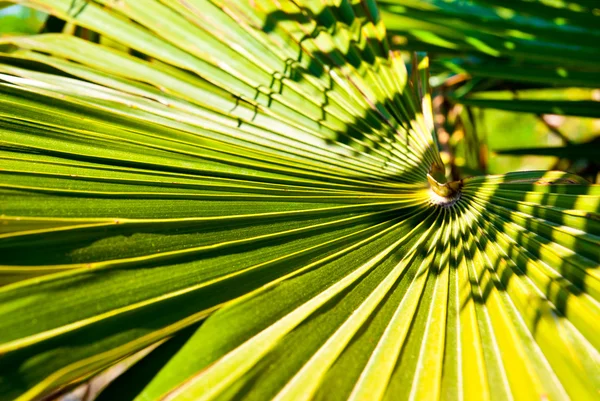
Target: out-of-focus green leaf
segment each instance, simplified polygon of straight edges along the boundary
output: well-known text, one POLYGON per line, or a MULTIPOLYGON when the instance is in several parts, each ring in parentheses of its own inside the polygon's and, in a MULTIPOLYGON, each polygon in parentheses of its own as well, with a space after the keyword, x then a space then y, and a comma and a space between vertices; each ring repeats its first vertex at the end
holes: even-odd
POLYGON ((0 36, 9 35, 34 34, 40 32, 49 14, 40 11, 28 8, 23 6, 15 5, 11 2, 6 2, 0 1, 0 36))
POLYGON ((455 100, 461 104, 478 107, 513 111, 517 112, 543 114, 555 114, 585 117, 600 118, 600 102, 596 101, 585 101, 538 100, 511 100, 483 98, 462 97, 455 100))
POLYGON ((554 2, 526 1, 476 0, 465 2, 450 2, 442 0, 378 0, 382 14, 390 35, 400 35, 404 40, 395 40, 401 46, 419 50, 425 46, 448 53, 468 52, 487 57, 509 57, 515 59, 524 59, 529 63, 550 65, 571 66, 575 70, 589 69, 598 71, 600 29, 598 24, 600 13, 595 5, 585 1, 554 2))
POLYGON ((592 88, 596 88, 600 87, 600 75, 599 71, 594 69, 588 70, 569 69, 564 67, 548 65, 544 64, 540 65, 522 65, 513 61, 497 60, 450 58, 452 59, 440 58, 433 61, 433 68, 451 71, 455 73, 465 73, 474 77, 483 77, 491 79, 500 79, 510 81, 532 83, 539 83, 554 86, 563 86, 567 87, 571 86, 592 88))
MULTIPOLYGON (((587 101, 598 97, 588 97, 585 102, 575 102, 568 95, 559 102, 551 101, 553 97, 541 98, 537 101, 496 98, 486 96, 486 102, 474 97, 489 91, 510 91, 519 92, 525 89, 564 90, 567 94, 578 88, 600 88, 600 70, 598 60, 600 53, 600 8, 592 1, 515 1, 493 0, 454 1, 438 0, 378 0, 393 48, 422 51, 427 50, 433 53, 431 65, 439 95, 460 100, 465 105, 477 106, 481 110, 491 109, 515 111, 519 113, 547 114, 598 118, 598 104, 587 101)), ((528 157, 506 163, 502 160, 490 160, 490 172, 505 172, 513 169, 542 169, 553 165, 551 160, 528 157)), ((548 140, 540 141, 539 146, 550 145, 553 135, 578 141, 580 129, 567 124, 571 129, 564 127, 548 127, 551 133, 548 140)), ((523 129, 529 120, 522 114, 514 114, 514 125, 527 137, 540 137, 539 126, 534 130, 523 129)), ((474 132, 484 132, 482 121, 476 120, 477 130, 459 130, 452 140, 476 142, 478 138, 467 138, 474 132)), ((586 171, 586 178, 597 176, 596 168, 589 164, 584 169, 577 168, 572 171, 586 171)), ((451 170, 477 171, 452 164, 451 170)), ((459 157, 450 161, 466 161, 459 157)), ((583 119, 578 125, 588 125, 583 119)), ((510 128, 501 127, 502 133, 510 128)), ((458 149, 466 147, 459 143, 458 149)), ((489 135, 497 135, 496 130, 489 135)))
POLYGON ((528 155, 551 156, 573 160, 585 158, 585 159, 596 160, 600 152, 600 139, 595 139, 587 143, 571 144, 560 147, 549 147, 527 148, 503 149, 498 149, 494 152, 501 155, 528 155))
POLYGON ((125 399, 151 400, 456 399, 474 400, 593 399, 598 393, 599 305, 600 188, 568 173, 536 171, 470 178, 442 185, 430 176, 444 170, 434 134, 431 97, 427 83, 429 58, 419 54, 410 80, 403 61, 391 48, 374 1, 289 1, 27 0, 25 4, 47 11, 95 34, 83 39, 65 33, 3 38, 0 75, 0 399, 37 400, 64 391, 149 346, 163 343, 105 391, 104 398, 116 392, 125 399), (133 380, 128 393, 118 392, 119 382, 133 380))

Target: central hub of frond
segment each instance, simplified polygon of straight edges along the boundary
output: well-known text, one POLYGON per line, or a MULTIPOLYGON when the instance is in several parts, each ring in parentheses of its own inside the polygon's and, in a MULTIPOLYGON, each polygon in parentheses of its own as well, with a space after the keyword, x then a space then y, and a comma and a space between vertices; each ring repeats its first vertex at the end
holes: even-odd
POLYGON ((459 200, 461 196, 462 181, 455 181, 443 184, 442 184, 437 181, 428 173, 427 178, 430 185, 430 191, 429 189, 431 203, 437 205, 445 207, 451 206, 459 200))

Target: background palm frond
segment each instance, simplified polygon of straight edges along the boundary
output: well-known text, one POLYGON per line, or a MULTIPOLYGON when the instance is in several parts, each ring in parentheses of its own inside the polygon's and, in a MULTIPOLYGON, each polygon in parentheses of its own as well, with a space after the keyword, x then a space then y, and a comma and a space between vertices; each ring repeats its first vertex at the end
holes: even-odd
POLYGON ((434 101, 438 131, 443 138, 450 137, 444 149, 449 155, 445 157, 455 177, 461 174, 503 173, 513 169, 558 168, 583 175, 592 182, 600 180, 598 165, 592 161, 574 161, 559 157, 509 157, 503 152, 488 154, 488 149, 549 147, 548 155, 556 152, 552 148, 593 141, 598 135, 600 89, 598 59, 600 52, 600 9, 591 1, 506 1, 482 0, 450 2, 441 0, 381 0, 379 2, 393 48, 427 50, 432 54, 432 68, 439 101, 434 101))

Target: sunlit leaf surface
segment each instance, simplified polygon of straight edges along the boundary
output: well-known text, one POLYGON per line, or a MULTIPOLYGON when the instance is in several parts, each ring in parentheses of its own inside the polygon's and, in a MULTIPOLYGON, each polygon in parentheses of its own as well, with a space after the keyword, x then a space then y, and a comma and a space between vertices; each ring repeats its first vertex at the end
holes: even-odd
POLYGON ((391 51, 376 7, 373 1, 321 1, 127 0, 111 1, 33 0, 17 2, 49 12, 110 40, 111 47, 66 34, 3 38, 0 72, 0 399, 33 400, 67 389, 148 346, 163 342, 100 395, 106 399, 169 400, 437 400, 590 400, 598 397, 600 332, 600 188, 562 172, 528 172, 469 178, 443 186, 430 177, 442 168, 435 140, 427 82, 427 58, 416 57, 412 79, 399 56, 391 51))

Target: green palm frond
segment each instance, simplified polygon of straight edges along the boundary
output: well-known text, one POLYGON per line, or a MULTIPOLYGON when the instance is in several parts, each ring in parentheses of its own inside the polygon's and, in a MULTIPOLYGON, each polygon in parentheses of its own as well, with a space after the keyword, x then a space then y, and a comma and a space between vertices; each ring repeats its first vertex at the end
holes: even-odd
POLYGON ((95 33, 87 40, 64 33, 0 39, 0 327, 0 399, 36 400, 67 390, 143 349, 154 348, 102 394, 99 399, 177 400, 270 400, 594 399, 599 394, 600 304, 600 187, 563 172, 523 172, 438 183, 443 168, 436 144, 427 81, 428 58, 416 57, 411 78, 400 56, 391 50, 375 1, 321 1, 153 0, 18 0, 95 33))
POLYGON ((524 155, 554 156, 574 161, 580 159, 586 159, 594 161, 600 152, 600 138, 595 139, 582 144, 570 144, 560 147, 544 147, 530 148, 508 149, 496 150, 495 153, 503 155, 513 155, 517 156, 524 155))
MULTIPOLYGON (((569 87, 600 88, 600 8, 592 2, 582 0, 566 1, 477 0, 469 1, 423 0, 378 0, 394 48, 434 51, 437 55, 432 62, 432 67, 435 71, 466 75, 473 78, 475 86, 483 81, 485 87, 497 81, 540 88, 545 87, 569 87)), ((463 105, 512 111, 566 115, 598 118, 600 105, 597 101, 504 99, 480 99, 463 96, 472 92, 463 89, 462 95, 456 94, 455 100, 463 105)))
POLYGON ((598 88, 600 24, 600 9, 592 2, 583 0, 563 1, 482 0, 464 1, 424 0, 378 0, 387 27, 396 47, 420 50, 426 49, 453 56, 468 54, 479 56, 467 59, 457 58, 445 60, 446 67, 453 65, 455 69, 470 72, 473 76, 503 78, 521 81, 573 85, 598 88))

